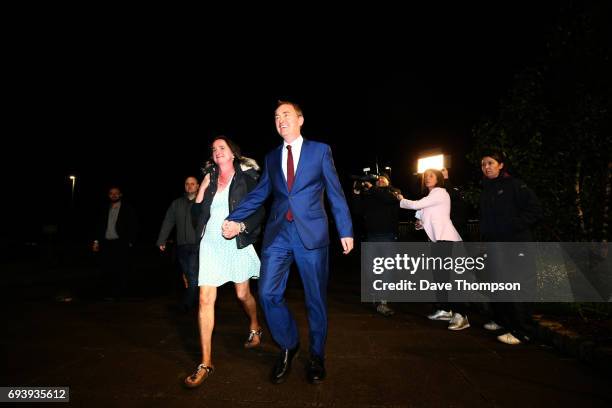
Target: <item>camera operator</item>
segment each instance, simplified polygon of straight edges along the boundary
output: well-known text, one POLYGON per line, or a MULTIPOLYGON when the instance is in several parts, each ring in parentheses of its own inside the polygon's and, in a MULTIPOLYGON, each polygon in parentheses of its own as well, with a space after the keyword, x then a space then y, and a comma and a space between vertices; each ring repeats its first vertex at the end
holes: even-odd
MULTIPOLYGON (((385 175, 381 175, 376 178, 374 187, 370 181, 363 180, 354 182, 353 187, 353 206, 355 214, 362 216, 364 221, 364 226, 366 237, 365 241, 370 242, 393 242, 397 241, 399 220, 399 201, 400 191, 392 187, 391 188, 389 176, 385 175)), ((385 316, 392 316, 394 312, 383 299, 377 307, 377 312, 385 316)))

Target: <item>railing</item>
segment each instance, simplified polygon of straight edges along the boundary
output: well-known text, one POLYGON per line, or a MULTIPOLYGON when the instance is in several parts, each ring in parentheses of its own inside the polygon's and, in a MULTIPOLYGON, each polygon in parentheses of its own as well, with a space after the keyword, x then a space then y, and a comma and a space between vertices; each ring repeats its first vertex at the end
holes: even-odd
MULTIPOLYGON (((419 232, 415 230, 415 221, 403 221, 399 223, 399 241, 408 241, 419 240, 422 236, 423 232, 419 232)), ((468 220, 466 227, 466 236, 462 238, 466 241, 478 241, 480 236, 479 227, 479 220, 468 220)))

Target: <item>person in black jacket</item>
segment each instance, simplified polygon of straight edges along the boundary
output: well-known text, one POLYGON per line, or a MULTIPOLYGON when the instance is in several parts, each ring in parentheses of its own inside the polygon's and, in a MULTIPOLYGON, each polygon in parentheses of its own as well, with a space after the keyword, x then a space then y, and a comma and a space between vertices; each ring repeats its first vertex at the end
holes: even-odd
MULTIPOLYGON (((376 186, 372 186, 370 182, 364 182, 364 189, 357 188, 355 183, 353 190, 353 209, 355 214, 363 216, 363 218, 367 242, 397 242, 399 219, 399 199, 398 197, 401 192, 390 185, 390 178, 386 175, 379 175, 376 181, 376 186)), ((377 306, 376 311, 386 317, 394 315, 394 311, 387 303, 387 301, 383 300, 377 306)))
MULTIPOLYGON (((534 240, 530 228, 542 217, 542 208, 535 194, 522 180, 512 177, 507 170, 507 160, 502 152, 492 151, 484 154, 481 161, 481 168, 484 176, 483 181, 483 187, 480 198, 480 232, 482 241, 491 242, 530 242, 534 240)), ((486 324, 485 328, 489 330, 497 330, 505 328, 506 333, 497 337, 499 341, 513 345, 519 344, 529 338, 530 324, 530 305, 524 302, 504 303, 491 303, 495 320, 486 324)), ((530 255, 524 257, 525 268, 533 269, 530 255)))
POLYGON ((136 214, 132 206, 122 200, 123 196, 120 187, 112 186, 108 191, 109 205, 102 212, 96 224, 92 246, 93 252, 100 254, 103 271, 102 277, 103 283, 99 286, 106 291, 106 299, 113 300, 124 294, 130 271, 130 252, 136 240, 138 229, 136 214))
POLYGON ((504 155, 494 152, 484 156, 481 163, 484 176, 483 187, 480 198, 480 233, 483 241, 494 242, 530 242, 534 240, 530 228, 542 217, 542 208, 534 192, 521 180, 511 176, 504 167, 504 155))
POLYGON ((467 241, 467 217, 468 209, 467 204, 464 199, 462 188, 454 184, 449 177, 449 172, 447 168, 442 168, 441 172, 444 178, 444 186, 450 196, 451 202, 451 213, 450 215, 452 223, 464 242, 467 241))
POLYGON ((213 373, 211 346, 214 323, 214 309, 218 286, 230 281, 235 282, 236 295, 241 302, 250 320, 250 332, 244 345, 247 349, 257 346, 261 343, 262 330, 257 317, 256 301, 250 290, 249 284, 250 278, 259 278, 260 261, 253 246, 260 234, 265 212, 263 206, 242 222, 235 225, 238 229, 234 238, 225 239, 222 234, 223 222, 227 216, 257 184, 259 167, 255 161, 241 156, 239 147, 227 137, 219 136, 212 142, 212 157, 204 169, 205 175, 191 210, 193 219, 196 224, 196 235, 199 247, 199 275, 198 280, 200 288, 199 317, 199 324, 202 352, 202 363, 198 365, 196 371, 185 379, 185 386, 192 388, 198 386, 213 373))

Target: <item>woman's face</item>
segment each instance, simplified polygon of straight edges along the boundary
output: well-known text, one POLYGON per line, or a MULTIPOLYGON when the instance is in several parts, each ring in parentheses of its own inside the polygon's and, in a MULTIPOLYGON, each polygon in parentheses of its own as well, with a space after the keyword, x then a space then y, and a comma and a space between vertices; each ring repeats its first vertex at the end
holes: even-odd
POLYGON ((437 182, 438 181, 436 176, 435 173, 428 171, 424 173, 424 183, 426 187, 430 190, 434 188, 436 186, 437 182))
POLYGON ((214 162, 218 165, 224 164, 228 162, 232 162, 234 158, 234 154, 233 153, 227 144, 225 140, 221 139, 218 139, 213 142, 212 149, 212 157, 214 162))
POLYGON ((498 177, 502 168, 503 168, 504 164, 502 162, 501 164, 491 157, 487 156, 482 158, 481 164, 481 168, 484 175, 486 177, 489 179, 494 179, 498 177))

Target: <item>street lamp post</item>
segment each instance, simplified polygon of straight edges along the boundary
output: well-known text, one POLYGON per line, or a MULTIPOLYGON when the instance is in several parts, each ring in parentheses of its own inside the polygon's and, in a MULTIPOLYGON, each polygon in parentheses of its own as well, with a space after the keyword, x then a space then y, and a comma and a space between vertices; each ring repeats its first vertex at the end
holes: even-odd
POLYGON ((71 204, 74 205, 74 198, 75 190, 76 176, 74 175, 70 175, 69 178, 71 181, 71 204))

